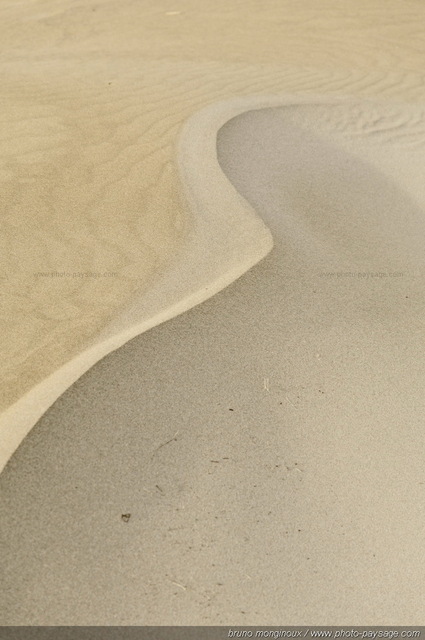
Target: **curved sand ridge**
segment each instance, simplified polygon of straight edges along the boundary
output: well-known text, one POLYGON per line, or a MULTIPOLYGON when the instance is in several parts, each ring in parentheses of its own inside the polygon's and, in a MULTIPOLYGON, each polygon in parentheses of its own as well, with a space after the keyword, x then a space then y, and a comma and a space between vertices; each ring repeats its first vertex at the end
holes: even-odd
MULTIPOLYGON (((142 293, 137 289, 130 304, 124 305, 119 315, 106 325, 84 350, 32 388, 10 407, 6 408, 0 417, 0 470, 4 466, 19 444, 39 418, 64 390, 97 361, 135 336, 203 301, 232 282, 267 254, 273 246, 271 234, 247 202, 238 193, 224 175, 218 164, 216 149, 216 133, 230 116, 239 113, 246 101, 234 105, 209 108, 191 118, 184 127, 178 142, 177 161, 181 178, 181 203, 191 212, 190 226, 175 256, 142 293)), ((63 351, 59 354, 64 359, 63 351)))
MULTIPOLYGON (((313 129, 320 136, 332 131, 342 148, 345 140, 364 137, 368 145, 377 148, 377 165, 386 169, 417 196, 423 191, 422 168, 425 131, 423 108, 369 100, 357 102, 349 98, 329 98, 318 96, 287 96, 241 98, 214 104, 202 110, 187 121, 180 134, 176 151, 176 162, 181 183, 180 199, 191 213, 191 220, 181 247, 174 258, 142 294, 137 293, 99 333, 88 347, 29 391, 0 416, 0 465, 4 466, 19 444, 39 418, 64 390, 97 361, 135 336, 205 300, 231 283, 268 253, 272 246, 271 234, 249 204, 235 189, 224 174, 217 160, 217 133, 226 122, 247 111, 282 106, 286 106, 282 113, 294 127, 306 130, 313 129), (388 146, 393 137, 397 148, 397 153, 388 154, 388 146), (408 153, 402 158, 403 148, 408 153)), ((349 246, 345 265, 341 263, 341 248, 345 234, 351 243, 350 229, 343 230, 336 217, 321 237, 329 240, 323 244, 300 219, 291 219, 293 203, 287 201, 288 222, 297 231, 293 242, 299 242, 301 251, 310 243, 311 257, 322 255, 324 269, 349 270, 356 268, 349 246), (332 238, 339 229, 340 236, 335 249, 336 264, 332 264, 332 238)), ((369 217, 364 222, 370 233, 364 249, 369 261, 357 265, 358 270, 380 268, 382 257, 373 237, 373 229, 387 222, 379 219, 375 221, 369 217), (372 254, 378 259, 378 266, 369 260, 372 254)), ((317 184, 312 186, 312 175, 307 176, 307 168, 301 164, 298 168, 298 180, 306 180, 306 198, 318 199, 322 171, 318 165, 317 184), (307 194, 315 188, 315 195, 307 194)), ((412 254, 412 268, 417 269, 423 235, 417 225, 406 231, 406 238, 420 244, 412 254)), ((327 214, 325 201, 324 209, 316 224, 319 230, 327 214)), ((406 268, 406 250, 401 252, 401 268, 406 268)), ((366 200, 371 185, 366 182, 362 187, 366 200)), ((301 137, 295 144, 303 144, 301 137)), ((358 219, 353 224, 360 226, 358 219)), ((358 244, 355 250, 360 255, 358 244)), ((390 257, 394 263, 394 252, 390 257)))
MULTIPOLYGON (((10 624, 262 624, 285 617, 286 624, 326 624, 420 624, 423 615, 422 578, 425 572, 423 478, 425 435, 423 424, 425 257, 425 190, 421 174, 425 159, 423 107, 368 101, 315 102, 258 109, 258 99, 216 105, 193 120, 203 125, 190 142, 241 108, 251 108, 223 124, 217 135, 217 157, 226 176, 266 222, 274 237, 274 248, 262 262, 213 298, 128 343, 94 366, 46 412, 1 476, 5 577, 2 616, 10 624)), ((189 183, 201 198, 208 186, 197 164, 190 163, 189 183)))
MULTIPOLYGON (((31 426, 61 392, 99 358, 131 334, 121 315, 126 316, 142 330, 184 308, 182 299, 168 293, 174 288, 172 276, 182 266, 194 229, 189 207, 182 202, 174 155, 175 141, 182 123, 201 107, 225 99, 254 94, 306 93, 331 95, 346 94, 419 101, 424 99, 420 22, 421 7, 415 2, 361 2, 351 11, 334 1, 319 7, 312 0, 296 7, 288 1, 196 3, 180 0, 178 8, 167 3, 68 0, 60 4, 43 0, 37 3, 4 2, 0 10, 4 48, 0 62, 2 71, 1 126, 2 245, 0 255, 2 306, 0 382, 2 465, 31 426), (92 274, 88 277, 39 276, 50 273, 92 274), (138 300, 150 295, 143 312, 138 300)), ((190 287, 176 289, 189 305, 203 297, 198 293, 206 285, 197 271, 190 287)), ((227 266, 227 279, 249 265, 250 246, 243 260, 236 243, 235 264, 227 266)), ((218 277, 210 263, 204 274, 217 289, 218 277)), ((251 208, 245 205, 248 228, 253 218, 251 208)), ((215 193, 209 210, 219 204, 215 193)))

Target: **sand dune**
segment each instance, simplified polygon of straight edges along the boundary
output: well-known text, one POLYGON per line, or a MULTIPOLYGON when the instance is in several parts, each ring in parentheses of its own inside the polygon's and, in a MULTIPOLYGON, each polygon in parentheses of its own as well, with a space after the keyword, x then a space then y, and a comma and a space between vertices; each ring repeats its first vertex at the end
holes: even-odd
MULTIPOLYGON (((181 187, 174 160, 175 143, 183 122, 202 107, 220 100, 253 94, 311 93, 390 97, 413 101, 423 100, 421 6, 416 2, 360 2, 350 11, 333 1, 319 7, 313 2, 241 2, 158 2, 46 2, 3 2, 0 12, 3 49, 0 62, 2 71, 1 121, 2 125, 2 246, 0 271, 2 275, 1 428, 2 465, 37 418, 70 383, 107 352, 99 339, 108 326, 119 326, 119 316, 128 305, 144 311, 136 319, 140 330, 168 316, 173 305, 177 313, 192 304, 199 271, 193 275, 179 302, 169 300, 169 289, 157 290, 155 312, 143 309, 143 296, 156 287, 163 274, 176 275, 175 256, 180 255, 184 264, 187 238, 193 230, 194 215, 188 204, 180 199, 181 187)), ((233 258, 236 271, 255 262, 262 252, 261 245, 251 252, 253 237, 243 256, 237 250, 233 258)), ((220 192, 212 194, 220 209, 220 192)), ((118 337, 108 348, 120 346, 118 337)))
POLYGON ((276 0, 177 0, 65 0, 3 1, 0 10, 2 92, 0 98, 0 170, 1 198, 0 470, 10 461, 1 478, 6 539, 3 624, 129 624, 274 622, 285 604, 288 622, 331 623, 394 624, 421 623, 422 530, 424 224, 424 5, 414 0, 361 0, 355 3, 276 0), (124 539, 122 534, 119 515, 129 503, 138 534, 124 539), (151 464, 156 449, 177 431, 184 436, 183 448, 161 449, 160 467, 151 464), (126 341, 212 297, 209 301, 119 349, 126 341), (214 475, 217 454, 236 463, 220 476, 214 475), (96 526, 81 524, 80 513, 97 512, 96 526), (215 296, 268 254, 274 240, 275 248, 256 268, 215 296), (177 597, 174 608, 164 613, 164 602, 177 597), (230 408, 239 417, 229 432, 230 408), (132 565, 130 582, 121 559, 132 565), (50 407, 86 371, 86 376, 50 407), (170 496, 162 506, 164 483, 170 496), (80 492, 75 477, 87 483, 80 492))
POLYGON ((423 487, 425 359, 423 355, 425 196, 420 176, 425 159, 425 118, 421 107, 361 100, 292 105, 289 100, 285 106, 259 110, 259 100, 222 103, 199 116, 208 131, 222 119, 232 118, 217 131, 217 152, 221 170, 271 229, 275 247, 259 265, 205 303, 135 339, 91 368, 43 417, 10 462, 1 479, 5 500, 0 514, 6 543, 3 618, 10 623, 53 624, 259 624, 408 625, 421 624, 423 616, 422 578, 425 572, 423 487))

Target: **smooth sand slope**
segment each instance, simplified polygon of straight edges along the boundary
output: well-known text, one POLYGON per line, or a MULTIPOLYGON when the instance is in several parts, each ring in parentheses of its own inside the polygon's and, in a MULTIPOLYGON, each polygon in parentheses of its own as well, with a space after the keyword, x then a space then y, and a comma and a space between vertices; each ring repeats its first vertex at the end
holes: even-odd
POLYGON ((336 104, 309 104, 251 111, 230 120, 218 133, 218 158, 227 176, 271 228, 276 246, 258 266, 209 301, 138 337, 97 364, 55 403, 20 447, 1 477, 4 578, 0 621, 15 624, 251 624, 416 625, 423 623, 425 446, 424 407, 425 193, 421 176, 425 158, 425 113, 417 106, 362 101, 336 104))
MULTIPOLYGON (((2 2, 0 12, 2 92, 0 97, 2 217, 1 278, 1 332, 0 463, 1 467, 34 423, 65 388, 100 358, 132 336, 203 300, 260 259, 270 247, 270 238, 251 210, 229 193, 226 199, 225 181, 214 183, 205 165, 209 147, 199 151, 196 169, 216 186, 208 195, 209 207, 202 210, 217 225, 208 239, 204 228, 200 236, 213 251, 201 253, 194 235, 201 210, 184 197, 175 159, 176 138, 185 120, 201 108, 219 100, 254 94, 311 93, 390 97, 417 102, 423 100, 423 5, 417 2, 315 3, 233 1, 196 2, 98 1, 42 1, 36 2, 2 2), (224 213, 232 222, 225 230, 227 248, 216 234, 224 213), (219 245, 227 260, 213 260, 219 245), (192 247, 199 248, 189 271, 192 247), (134 313, 131 326, 120 320, 134 313)), ((211 143, 215 129, 204 132, 211 143)))

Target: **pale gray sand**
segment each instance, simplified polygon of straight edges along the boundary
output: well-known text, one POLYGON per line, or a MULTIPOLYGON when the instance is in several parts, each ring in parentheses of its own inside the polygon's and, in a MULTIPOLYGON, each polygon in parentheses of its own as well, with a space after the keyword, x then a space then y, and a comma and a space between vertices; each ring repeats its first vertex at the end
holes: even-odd
POLYGON ((355 137, 354 130, 367 120, 352 119, 349 141, 324 125, 317 108, 306 113, 299 109, 252 112, 229 122, 219 134, 219 158, 226 173, 272 229, 276 248, 259 265, 214 298, 135 339, 97 364, 56 402, 23 443, 0 478, 4 578, 0 606, 2 624, 423 624, 424 526, 424 361, 423 196, 418 186, 413 199, 407 189, 419 181, 407 159, 420 154, 420 122, 405 120, 392 143, 388 130, 355 137), (392 179, 398 165, 398 184, 392 179))

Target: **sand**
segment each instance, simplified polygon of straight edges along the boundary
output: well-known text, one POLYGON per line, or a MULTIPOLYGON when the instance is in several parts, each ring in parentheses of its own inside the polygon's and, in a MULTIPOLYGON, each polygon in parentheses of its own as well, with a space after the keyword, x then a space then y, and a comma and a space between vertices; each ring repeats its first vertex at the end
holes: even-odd
MULTIPOLYGON (((178 7, 169 2, 76 2, 4 2, 0 11, 1 34, 4 47, 0 62, 2 71, 2 216, 3 224, 1 260, 2 308, 0 423, 1 467, 50 404, 92 364, 132 336, 118 319, 127 308, 138 308, 133 335, 198 303, 212 268, 209 262, 179 277, 178 268, 190 262, 191 247, 184 243, 193 235, 197 211, 184 198, 175 160, 176 142, 184 122, 202 107, 226 99, 245 96, 290 93, 371 96, 416 101, 424 99, 420 23, 421 8, 417 2, 360 2, 350 11, 335 1, 319 7, 312 0, 296 7, 291 2, 207 2, 179 1, 178 7), (183 283, 176 298, 169 295, 175 281, 183 283), (115 327, 112 341, 103 341, 102 335, 110 336, 109 327, 115 327), (148 292, 156 303, 145 303, 148 292)), ((259 259, 267 250, 264 234, 257 244, 253 233, 244 251, 228 252, 223 284, 259 259)), ((209 197, 213 213, 228 205, 219 187, 209 197)), ((240 214, 229 228, 236 240, 241 228, 240 214)), ((213 120, 206 135, 211 141, 215 133, 213 120)), ((200 167, 208 156, 207 150, 197 158, 200 167)), ((211 292, 219 289, 216 272, 211 292)))
POLYGON ((285 604, 286 621, 398 623, 421 622, 419 600, 421 505, 423 345, 423 184, 424 136, 421 9, 417 2, 360 2, 351 10, 338 4, 271 2, 198 3, 82 2, 3 3, 1 10, 2 234, 1 266, 2 316, 0 428, 0 469, 10 461, 2 477, 8 582, 2 622, 56 624, 275 622, 285 604), (60 395, 99 360, 136 336, 208 299, 242 275, 269 252, 274 240, 275 250, 243 278, 199 308, 140 337, 140 363, 134 341, 100 363, 45 413, 60 395), (216 450, 237 456, 225 479, 215 478, 216 450), (156 469, 154 451, 165 455, 184 432, 183 448, 156 469), (86 509, 96 516, 96 528, 77 517, 86 509), (238 422, 230 437, 226 419, 239 410, 238 422), (12 455, 42 414, 46 414, 12 460, 12 455), (127 524, 119 516, 125 508, 135 513, 127 524), (137 525, 123 543, 122 526, 137 525), (283 470, 282 485, 268 466, 283 470), (169 530, 183 531, 181 542, 165 532, 169 530), (130 579, 123 569, 136 556, 130 579), (245 413, 233 406, 235 397, 242 399, 245 413), (166 490, 172 492, 165 508, 160 506, 166 490), (18 546, 21 521, 28 525, 18 546), (119 598, 127 605, 113 608, 119 598))
POLYGON ((233 118, 218 130, 218 160, 226 176, 263 219, 273 234, 274 250, 259 264, 212 299, 136 338, 97 364, 57 401, 23 443, 2 475, 2 516, 6 555, 2 621, 11 624, 256 624, 415 625, 423 623, 424 450, 423 353, 425 194, 419 180, 425 153, 423 108, 388 102, 342 102, 255 109, 233 118))

